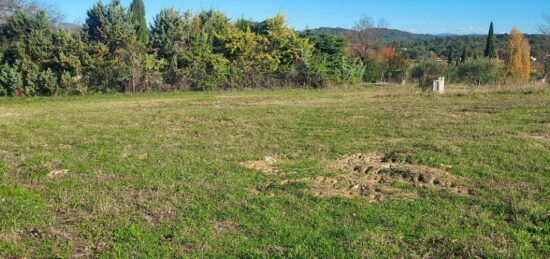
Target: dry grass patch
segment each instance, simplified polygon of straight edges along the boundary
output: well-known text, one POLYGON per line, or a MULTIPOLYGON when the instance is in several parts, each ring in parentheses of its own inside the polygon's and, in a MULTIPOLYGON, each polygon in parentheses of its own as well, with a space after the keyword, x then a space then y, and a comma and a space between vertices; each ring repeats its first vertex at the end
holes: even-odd
POLYGON ((222 221, 217 221, 213 223, 214 229, 217 235, 225 235, 239 230, 239 225, 234 222, 230 220, 226 220, 222 221))
POLYGON ((52 178, 54 178, 67 175, 70 173, 70 170, 66 169, 62 169, 60 170, 56 170, 50 171, 47 175, 47 177, 52 178))
POLYGON ((257 171, 265 174, 272 175, 277 175, 281 173, 281 170, 276 167, 275 165, 276 161, 274 158, 270 157, 266 157, 262 160, 260 160, 246 161, 241 163, 241 167, 242 166, 248 169, 257 171))

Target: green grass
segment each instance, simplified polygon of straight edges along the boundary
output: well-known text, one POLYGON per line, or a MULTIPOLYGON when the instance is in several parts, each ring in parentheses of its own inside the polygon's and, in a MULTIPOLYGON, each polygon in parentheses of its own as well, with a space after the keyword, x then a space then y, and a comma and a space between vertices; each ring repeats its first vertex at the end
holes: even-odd
POLYGON ((192 93, 17 99, 0 99, 0 257, 208 257, 227 256, 250 257, 424 257, 550 257, 550 89, 502 91, 453 91, 445 96, 423 94, 410 88, 385 88, 314 90, 284 90, 217 93, 192 93), (342 156, 363 152, 391 153, 398 157, 405 157, 415 163, 439 168, 448 167, 451 174, 464 178, 475 191, 472 196, 460 196, 444 191, 418 189, 418 199, 369 203, 365 199, 321 198, 312 195, 307 184, 277 185, 280 180, 326 175, 326 164, 342 156), (242 167, 239 162, 261 159, 265 156, 275 156, 286 175, 266 175, 242 167), (67 175, 48 177, 51 170, 70 169, 67 175), (266 190, 255 194, 254 189, 266 190))

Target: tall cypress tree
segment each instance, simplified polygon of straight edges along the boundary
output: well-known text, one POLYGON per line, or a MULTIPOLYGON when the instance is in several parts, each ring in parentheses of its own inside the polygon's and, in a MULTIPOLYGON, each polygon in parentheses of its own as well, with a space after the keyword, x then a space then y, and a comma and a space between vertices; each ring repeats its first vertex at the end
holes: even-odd
POLYGON ((449 46, 448 60, 448 64, 451 65, 453 62, 454 49, 452 45, 449 46))
POLYGON ((466 46, 463 48, 461 62, 463 63, 467 61, 468 55, 468 50, 466 46))
POLYGON ((495 41, 494 29, 493 22, 491 22, 487 40, 486 47, 484 55, 486 57, 492 59, 496 58, 495 41))
POLYGON ((149 40, 149 32, 147 26, 145 14, 145 6, 143 0, 133 0, 129 8, 128 12, 130 20, 134 27, 135 28, 138 41, 144 44, 147 44, 149 40))

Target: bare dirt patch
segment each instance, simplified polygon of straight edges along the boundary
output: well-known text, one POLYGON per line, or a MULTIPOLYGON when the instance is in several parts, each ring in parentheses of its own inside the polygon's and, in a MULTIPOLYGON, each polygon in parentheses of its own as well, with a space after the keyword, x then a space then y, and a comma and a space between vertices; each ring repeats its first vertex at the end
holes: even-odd
POLYGON ((275 165, 276 161, 274 158, 270 157, 266 157, 262 160, 260 160, 248 161, 240 163, 241 165, 242 166, 248 169, 254 170, 265 174, 272 175, 277 175, 281 173, 281 170, 276 167, 275 165))
POLYGON ((383 156, 375 154, 354 154, 356 155, 347 156, 335 161, 328 166, 328 170, 345 173, 336 177, 328 178, 317 178, 310 180, 313 184, 315 193, 319 196, 323 196, 332 197, 336 196, 351 197, 364 196, 370 198, 370 200, 378 202, 388 198, 396 197, 415 198, 417 194, 415 190, 409 191, 393 187, 395 184, 407 184, 416 187, 415 189, 422 188, 441 190, 446 190, 461 195, 469 195, 472 191, 463 185, 463 180, 455 176, 444 170, 425 166, 396 162, 391 161, 391 157, 383 156))
MULTIPOLYGON (((414 199, 418 197, 418 189, 445 190, 458 195, 465 196, 472 194, 472 190, 466 186, 463 179, 441 169, 407 163, 396 162, 391 155, 385 156, 374 154, 357 154, 346 156, 331 162, 327 166, 327 171, 338 174, 334 176, 327 176, 311 177, 294 180, 284 180, 279 185, 289 185, 297 183, 304 183, 310 186, 310 190, 315 196, 328 198, 335 197, 349 198, 362 197, 367 199, 371 202, 381 202, 385 200, 400 199, 414 199)), ((271 165, 268 171, 280 171, 271 165)))

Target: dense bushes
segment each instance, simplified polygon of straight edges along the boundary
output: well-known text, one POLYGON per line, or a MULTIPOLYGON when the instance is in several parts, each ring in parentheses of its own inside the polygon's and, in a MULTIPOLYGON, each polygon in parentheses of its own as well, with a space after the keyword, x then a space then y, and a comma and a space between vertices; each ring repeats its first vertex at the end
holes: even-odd
POLYGON ((81 87, 75 78, 82 73, 83 64, 87 58, 85 47, 79 39, 72 36, 68 31, 52 27, 44 12, 40 12, 31 17, 21 13, 17 13, 13 16, 0 28, 2 41, 7 44, 3 50, 0 69, 0 94, 9 95, 40 95, 71 94, 78 93, 81 87))
POLYGON ((308 86, 321 87, 328 84, 361 83, 366 69, 360 60, 348 56, 348 43, 346 38, 326 35, 301 35, 288 27, 283 16, 279 15, 261 22, 240 19, 233 22, 221 12, 210 10, 193 14, 172 9, 164 9, 155 17, 150 30, 144 31, 144 8, 141 0, 135 0, 127 11, 118 0, 113 0, 107 6, 98 1, 87 13, 87 18, 80 32, 75 34, 53 25, 43 11, 31 16, 20 12, 16 13, 0 26, 0 95, 28 96, 37 95, 55 95, 92 93, 160 91, 173 90, 211 90, 237 88, 291 86, 308 86))

